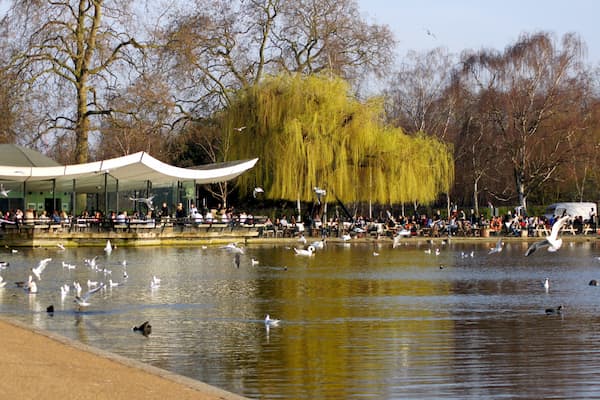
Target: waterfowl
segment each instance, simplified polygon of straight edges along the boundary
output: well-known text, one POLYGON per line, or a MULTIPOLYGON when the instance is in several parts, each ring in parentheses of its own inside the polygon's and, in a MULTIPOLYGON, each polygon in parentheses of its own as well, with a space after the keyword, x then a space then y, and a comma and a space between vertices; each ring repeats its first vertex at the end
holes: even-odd
POLYGON ((134 326, 133 329, 134 332, 138 332, 145 336, 146 336, 150 335, 152 331, 152 327, 147 320, 145 322, 138 326, 134 326))

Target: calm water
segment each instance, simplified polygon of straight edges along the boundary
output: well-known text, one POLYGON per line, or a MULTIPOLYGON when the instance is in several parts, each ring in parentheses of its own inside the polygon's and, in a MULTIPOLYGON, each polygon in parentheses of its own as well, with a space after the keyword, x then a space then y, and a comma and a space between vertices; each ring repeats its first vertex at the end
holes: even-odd
POLYGON ((0 291, 1 313, 27 323, 130 358, 200 380, 253 399, 363 399, 600 398, 600 287, 587 286, 590 279, 600 279, 600 250, 594 241, 566 245, 557 253, 539 252, 524 258, 525 243, 508 243, 501 254, 487 255, 489 244, 434 244, 442 250, 439 256, 424 253, 429 246, 424 240, 392 250, 391 243, 379 246, 363 244, 331 244, 311 258, 296 256, 288 246, 259 246, 247 248, 237 269, 231 253, 219 247, 117 249, 108 257, 99 249, 34 249, 1 255, 11 266, 0 273, 10 284, 0 291), (94 295, 86 312, 76 312, 72 293, 61 302, 59 286, 77 280, 86 288, 87 279, 108 281, 109 277, 123 284, 94 295), (46 256, 53 259, 42 275, 38 295, 29 295, 11 283, 27 279, 31 267, 46 256), (97 262, 113 272, 108 276, 84 266, 83 259, 99 255, 97 262), (149 338, 132 332, 131 327, 147 320, 154 326, 149 338), (262 320, 267 313, 283 322, 267 330, 262 320), (560 315, 546 316, 544 309, 563 304, 566 310, 560 315), (162 280, 160 288, 150 289, 150 281, 154 274, 162 280), (123 280, 122 260, 127 260, 128 279, 123 280), (73 271, 62 267, 62 261, 78 265, 73 271), (547 293, 541 284, 549 276, 551 285, 547 293), (52 303, 57 311, 51 316, 44 311, 52 303), (251 266, 251 256, 261 261, 258 266, 251 266), (474 251, 474 257, 460 255, 474 251))

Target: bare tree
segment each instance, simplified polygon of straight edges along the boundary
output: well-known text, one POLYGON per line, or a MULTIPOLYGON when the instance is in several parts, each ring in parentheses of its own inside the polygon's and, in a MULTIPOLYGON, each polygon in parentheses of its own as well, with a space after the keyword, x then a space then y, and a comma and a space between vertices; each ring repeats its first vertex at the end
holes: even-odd
POLYGON ((571 136, 580 132, 579 126, 568 123, 556 116, 577 111, 584 82, 582 78, 582 43, 575 34, 563 35, 560 48, 548 33, 537 33, 530 35, 524 34, 514 45, 510 46, 502 53, 487 50, 465 55, 463 63, 465 75, 481 96, 486 96, 489 100, 486 112, 493 124, 495 134, 500 138, 499 147, 501 159, 496 160, 512 170, 516 195, 521 206, 526 207, 528 195, 550 180, 560 166, 564 164, 570 151, 566 144, 571 136))
POLYGON ((60 135, 74 131, 72 162, 87 162, 89 157, 89 133, 98 128, 91 123, 95 117, 112 114, 113 109, 107 101, 108 94, 122 84, 127 72, 135 70, 137 53, 130 51, 142 48, 125 27, 130 16, 127 2, 96 0, 46 0, 28 1, 14 1, 8 17, 2 22, 7 25, 5 32, 12 34, 10 38, 5 36, 4 40, 12 42, 11 70, 24 85, 29 93, 46 93, 46 100, 32 107, 40 116, 38 136, 43 138, 49 131, 60 135))

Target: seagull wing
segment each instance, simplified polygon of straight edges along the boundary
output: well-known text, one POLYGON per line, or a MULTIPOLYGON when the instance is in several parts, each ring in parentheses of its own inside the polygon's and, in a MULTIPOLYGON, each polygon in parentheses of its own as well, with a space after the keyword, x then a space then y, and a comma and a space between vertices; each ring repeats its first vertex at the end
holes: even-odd
POLYGON ((550 244, 550 242, 546 239, 543 240, 538 242, 533 243, 527 250, 525 254, 525 256, 528 256, 537 250, 543 247, 549 246, 550 244))
POLYGON ((550 237, 551 238, 555 240, 557 239, 559 231, 560 231, 565 224, 566 222, 569 218, 568 214, 567 216, 562 217, 556 221, 552 227, 550 237))
POLYGON ((90 297, 90 296, 104 288, 105 284, 103 283, 102 283, 95 288, 85 293, 81 298, 84 302, 88 302, 87 301, 90 297))

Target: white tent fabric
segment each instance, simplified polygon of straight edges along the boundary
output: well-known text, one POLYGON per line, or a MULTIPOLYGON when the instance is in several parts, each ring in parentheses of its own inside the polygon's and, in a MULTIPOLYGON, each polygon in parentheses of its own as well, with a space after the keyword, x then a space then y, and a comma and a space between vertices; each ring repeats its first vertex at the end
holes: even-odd
POLYGON ((236 177, 253 167, 258 159, 206 165, 198 169, 177 167, 164 163, 144 152, 140 152, 129 155, 106 160, 82 164, 62 166, 40 167, 0 166, 0 180, 7 189, 16 183, 25 183, 28 191, 41 191, 50 190, 54 187, 57 192, 69 192, 74 190, 81 193, 93 193, 105 191, 104 184, 114 187, 118 181, 119 191, 145 188, 149 182, 154 187, 171 185, 174 181, 194 181, 198 184, 206 184, 227 181, 236 177))

